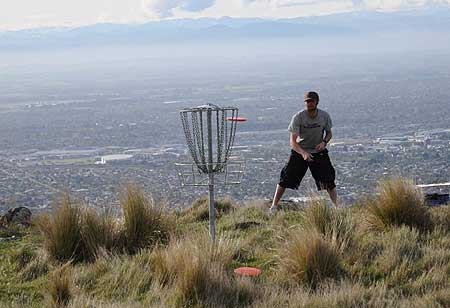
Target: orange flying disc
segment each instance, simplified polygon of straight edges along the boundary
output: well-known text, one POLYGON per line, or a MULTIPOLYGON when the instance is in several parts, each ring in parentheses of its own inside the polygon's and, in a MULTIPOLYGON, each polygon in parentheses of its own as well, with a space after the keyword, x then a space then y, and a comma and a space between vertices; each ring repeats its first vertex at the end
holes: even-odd
POLYGON ((227 117, 226 120, 228 121, 243 122, 247 121, 247 119, 243 117, 227 117))
POLYGON ((236 268, 234 271, 235 274, 245 276, 258 276, 261 274, 261 270, 257 268, 251 267, 239 267, 241 268, 236 268))

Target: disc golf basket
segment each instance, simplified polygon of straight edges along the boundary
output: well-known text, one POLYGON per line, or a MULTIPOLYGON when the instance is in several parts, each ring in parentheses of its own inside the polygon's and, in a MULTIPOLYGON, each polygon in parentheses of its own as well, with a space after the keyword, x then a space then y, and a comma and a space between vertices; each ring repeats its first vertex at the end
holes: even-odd
POLYGON ((244 162, 238 160, 232 159, 231 155, 235 137, 237 123, 245 121, 247 119, 238 117, 238 108, 234 107, 220 107, 212 104, 209 104, 191 108, 180 110, 181 121, 192 161, 187 163, 177 163, 178 175, 180 178, 183 186, 208 186, 209 190, 209 230, 212 241, 215 241, 215 219, 214 196, 214 186, 218 184, 229 185, 240 185, 244 170, 244 162))

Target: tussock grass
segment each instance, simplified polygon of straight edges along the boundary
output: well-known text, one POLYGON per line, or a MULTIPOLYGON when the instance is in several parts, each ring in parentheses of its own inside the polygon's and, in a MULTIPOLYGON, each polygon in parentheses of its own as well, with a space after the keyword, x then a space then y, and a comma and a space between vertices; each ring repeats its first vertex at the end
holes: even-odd
POLYGON ((251 298, 252 287, 241 280, 237 280, 229 274, 229 268, 238 248, 238 244, 235 240, 220 238, 213 244, 206 233, 202 233, 196 236, 184 238, 173 242, 165 249, 156 250, 153 255, 154 274, 159 284, 170 290, 168 306, 185 307, 197 305, 211 307, 231 307, 248 302, 251 298))
POLYGON ((339 210, 327 206, 324 200, 317 198, 311 198, 309 205, 306 209, 304 218, 303 227, 308 230, 313 230, 327 238, 339 251, 344 252, 347 248, 352 246, 354 240, 356 228, 353 221, 352 212, 339 210))
MULTIPOLYGON (((184 211, 184 215, 186 219, 198 222, 203 221, 207 221, 209 218, 209 200, 207 197, 203 197, 194 201, 194 202, 190 208, 184 211)), ((232 202, 230 198, 225 198, 214 201, 215 213, 215 217, 218 219, 224 215, 228 214, 235 209, 232 202)))
POLYGON ((70 260, 79 261, 83 261, 83 247, 81 231, 82 227, 81 223, 82 215, 82 211, 79 205, 78 205, 71 200, 68 194, 62 196, 59 205, 52 216, 48 215, 44 215, 34 221, 44 236, 44 244, 50 256, 56 260, 63 262, 70 260))
POLYGON ((143 248, 152 246, 158 243, 167 243, 170 237, 171 232, 173 229, 173 224, 164 213, 162 208, 157 205, 153 200, 148 200, 140 189, 135 186, 130 185, 120 199, 124 217, 123 233, 124 235, 125 247, 129 253, 134 253, 143 248))
POLYGON ((314 231, 305 231, 293 230, 280 249, 280 279, 309 286, 315 288, 321 282, 327 279, 336 279, 341 275, 342 269, 340 264, 341 260, 338 250, 320 234, 314 231))
POLYGON ((92 261, 103 251, 111 252, 120 248, 119 227, 116 221, 108 211, 100 215, 92 209, 85 209, 83 213, 82 227, 81 230, 84 250, 84 259, 92 261))
POLYGON ((206 233, 202 233, 172 241, 168 246, 159 246, 152 250, 144 249, 132 256, 124 256, 101 258, 78 273, 75 279, 76 283, 82 289, 99 299, 121 301, 143 301, 151 303, 159 303, 164 307, 187 307, 191 306, 208 307, 235 307, 243 303, 249 303, 256 289, 250 281, 243 279, 236 279, 229 271, 239 244, 234 240, 226 238, 218 238, 215 244, 211 243, 206 233))
POLYGON ((450 232, 450 206, 446 206, 444 207, 434 207, 430 208, 429 212, 430 214, 430 219, 433 224, 434 229, 438 229, 443 231, 442 237, 446 235, 444 234, 450 232))
MULTIPOLYGON (((43 243, 36 237, 26 235, 19 240, 0 243, 0 301, 0 307, 35 307, 65 305, 71 307, 423 307, 450 307, 450 211, 443 207, 425 211, 425 220, 421 220, 419 214, 410 216, 403 209, 404 204, 411 206, 410 200, 420 201, 420 197, 396 196, 390 199, 380 194, 370 205, 360 204, 356 207, 336 209, 327 207, 321 200, 315 200, 306 208, 283 211, 274 217, 267 214, 267 203, 253 204, 247 207, 233 208, 217 221, 218 238, 215 244, 211 243, 203 220, 198 220, 191 210, 179 213, 175 233, 167 231, 161 239, 152 237, 156 232, 148 230, 172 230, 174 222, 169 213, 149 214, 154 208, 161 209, 155 201, 146 199, 140 190, 127 190, 132 195, 128 199, 130 224, 127 230, 125 220, 82 208, 75 215, 67 207, 63 215, 56 211, 45 219, 53 223, 57 217, 62 221, 77 222, 81 243, 74 246, 82 262, 75 263, 74 253, 69 254, 73 262, 55 271, 62 261, 35 249, 43 243), (368 227, 366 217, 371 213, 369 207, 374 204, 382 206, 381 200, 389 200, 391 207, 398 207, 403 210, 385 210, 389 215, 377 218, 377 228, 368 227), (234 276, 233 269, 241 266, 255 266, 262 269, 262 275, 256 278, 245 278, 234 276), (42 299, 43 288, 47 296, 47 302, 42 299), (152 227, 147 229, 144 222, 152 222, 152 227), (134 239, 133 247, 129 247, 128 239, 134 239)), ((419 192, 395 188, 396 192, 419 192)), ((66 227, 58 229, 65 232, 75 229, 66 227)), ((70 205, 75 206, 77 202, 69 201, 70 205)), ((71 238, 61 235, 54 238, 71 238)))
POLYGON ((384 248, 381 254, 377 257, 376 262, 384 273, 390 273, 394 270, 402 267, 403 265, 408 264, 417 260, 422 256, 422 251, 419 239, 419 234, 417 230, 404 226, 400 228, 392 230, 386 233, 382 234, 381 240, 384 248))
POLYGON ((100 215, 92 209, 82 207, 70 199, 69 195, 64 195, 53 214, 41 216, 34 221, 43 236, 46 249, 51 257, 60 262, 92 262, 100 255, 125 251, 129 253, 135 253, 142 249, 161 243, 167 243, 170 237, 175 224, 171 215, 164 213, 163 208, 152 200, 146 199, 141 190, 133 186, 129 186, 121 199, 124 216, 122 223, 107 212, 100 215))
POLYGON ((23 246, 18 249, 14 251, 10 254, 10 258, 12 263, 15 263, 16 267, 16 270, 20 271, 21 270, 25 267, 36 257, 36 253, 34 249, 30 246, 23 246))
POLYGON ((99 298, 118 301, 133 300, 142 300, 147 293, 151 293, 153 288, 154 275, 151 260, 151 251, 141 249, 138 253, 132 256, 123 255, 114 257, 110 256, 99 258, 92 264, 81 272, 77 274, 75 280, 78 285, 86 291, 99 298))
POLYGON ((72 289, 69 264, 65 264, 59 268, 54 271, 50 276, 47 290, 49 297, 49 306, 56 308, 65 307, 68 305, 72 297, 72 289))
POLYGON ((335 283, 324 283, 313 292, 308 289, 300 287, 290 288, 266 287, 259 297, 250 307, 266 308, 273 307, 293 308, 306 307, 304 308, 317 307, 346 308, 363 307, 386 308, 399 307, 393 304, 398 300, 398 296, 394 293, 390 292, 383 284, 367 287, 358 282, 343 281, 335 283))
POLYGON ((39 253, 35 254, 31 260, 19 271, 18 276, 19 280, 23 282, 30 281, 34 280, 48 273, 50 268, 49 263, 50 263, 47 256, 44 252, 40 251, 39 253))
POLYGON ((376 199, 369 203, 367 210, 366 222, 366 226, 368 230, 382 231, 395 226, 405 225, 416 228, 420 230, 430 230, 431 224, 427 209, 424 205, 423 197, 421 193, 412 182, 404 179, 397 178, 383 181, 379 183, 379 194, 376 199))
POLYGON ((142 303, 135 301, 129 300, 122 302, 118 302, 103 300, 90 296, 75 296, 67 307, 70 308, 139 308, 143 307, 148 308, 160 308, 162 307, 160 303, 156 303, 148 302, 142 303))

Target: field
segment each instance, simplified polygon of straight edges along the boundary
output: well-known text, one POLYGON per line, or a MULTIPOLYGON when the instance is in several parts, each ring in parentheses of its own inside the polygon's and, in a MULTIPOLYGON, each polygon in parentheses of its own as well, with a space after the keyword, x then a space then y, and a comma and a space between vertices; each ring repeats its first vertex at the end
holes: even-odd
POLYGON ((424 206, 422 196, 410 182, 399 178, 379 183, 378 195, 347 208, 337 209, 330 208, 316 198, 306 208, 284 209, 272 217, 268 212, 268 204, 258 200, 245 207, 237 208, 231 200, 219 200, 216 205, 218 235, 215 243, 211 243, 208 236, 207 199, 198 199, 189 209, 175 212, 164 211, 164 204, 147 197, 136 187, 128 187, 121 197, 122 217, 114 217, 106 213, 99 214, 64 195, 53 214, 35 217, 33 227, 26 229, 3 229, 1 236, 5 238, 14 234, 18 240, 0 241, 0 307, 290 307, 450 307, 450 210, 447 206, 432 208, 424 206), (259 267, 263 273, 257 277, 244 277, 234 274, 233 269, 243 266, 259 267))

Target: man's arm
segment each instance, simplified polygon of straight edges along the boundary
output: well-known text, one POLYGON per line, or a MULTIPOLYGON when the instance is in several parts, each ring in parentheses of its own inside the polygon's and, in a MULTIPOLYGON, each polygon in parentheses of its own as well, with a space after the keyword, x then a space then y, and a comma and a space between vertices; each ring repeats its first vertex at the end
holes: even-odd
POLYGON ((325 136, 324 139, 327 144, 329 143, 332 138, 332 131, 330 130, 328 131, 327 131, 325 136))
POLYGON ((324 150, 325 149, 327 144, 328 144, 332 137, 332 131, 330 130, 325 132, 327 133, 326 134, 322 142, 316 146, 316 150, 320 151, 319 152, 324 150))
POLYGON ((313 160, 311 154, 304 150, 297 142, 298 134, 294 133, 291 133, 290 136, 290 143, 291 149, 292 149, 299 154, 302 155, 303 159, 307 161, 311 161, 313 160))

